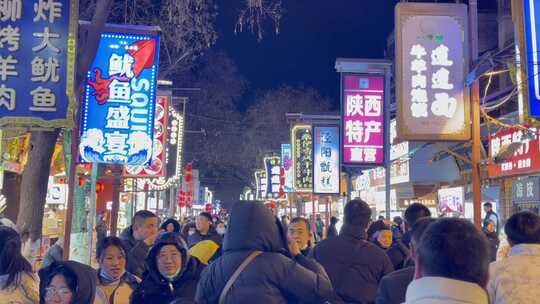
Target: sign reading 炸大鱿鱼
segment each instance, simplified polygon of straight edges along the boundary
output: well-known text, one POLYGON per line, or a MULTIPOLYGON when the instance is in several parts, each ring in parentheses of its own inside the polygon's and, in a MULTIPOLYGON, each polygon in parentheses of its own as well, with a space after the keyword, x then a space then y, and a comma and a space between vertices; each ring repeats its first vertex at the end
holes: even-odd
POLYGON ((86 86, 81 130, 80 157, 82 162, 140 165, 148 164, 152 157, 156 88, 158 64, 159 44, 159 34, 151 34, 147 35, 111 32, 102 33, 96 57, 89 72, 86 86))
POLYGON ((342 152, 344 165, 383 165, 385 160, 384 143, 384 99, 384 90, 385 86, 384 81, 384 76, 378 76, 358 74, 343 74, 342 79, 343 95, 342 110, 342 152))
POLYGON ((74 69, 76 48, 78 17, 78 0, 2 0, 0 6, 0 126, 30 126, 53 127, 71 127, 73 123, 73 115, 76 103, 74 96, 74 69))
POLYGON ((396 7, 396 90, 398 109, 398 137, 403 140, 468 140, 470 136, 470 114, 468 89, 465 85, 465 80, 468 70, 468 39, 467 6, 462 4, 399 3, 396 7))

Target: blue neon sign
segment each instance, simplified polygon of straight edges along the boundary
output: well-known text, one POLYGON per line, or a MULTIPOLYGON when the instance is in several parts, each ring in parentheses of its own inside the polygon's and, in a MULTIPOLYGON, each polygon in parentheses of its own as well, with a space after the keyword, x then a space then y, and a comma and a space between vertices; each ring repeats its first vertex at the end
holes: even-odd
POLYGON ((527 76, 528 90, 527 94, 529 101, 529 116, 534 117, 540 117, 540 69, 539 65, 540 38, 539 34, 540 26, 540 4, 535 0, 524 0, 524 13, 525 31, 527 76))
POLYGON ((111 33, 102 33, 96 57, 88 74, 85 93, 81 132, 81 142, 79 148, 81 161, 86 162, 137 165, 147 164, 150 160, 152 155, 156 87, 158 67, 159 41, 159 35, 142 35, 111 33))

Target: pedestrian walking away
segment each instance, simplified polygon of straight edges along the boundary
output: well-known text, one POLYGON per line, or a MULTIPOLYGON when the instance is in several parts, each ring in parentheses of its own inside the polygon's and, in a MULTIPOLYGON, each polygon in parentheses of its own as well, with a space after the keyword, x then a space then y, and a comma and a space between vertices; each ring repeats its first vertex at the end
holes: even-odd
POLYGON ((223 255, 208 266, 204 270, 197 289, 196 302, 200 304, 265 303, 343 303, 332 290, 331 284, 323 268, 317 262, 302 255, 295 241, 287 240, 283 227, 279 219, 272 215, 271 211, 259 202, 246 201, 235 203, 231 210, 228 229, 224 241, 223 255), (232 276, 240 268, 235 281, 233 278, 230 289, 225 288, 232 276), (243 268, 239 266, 247 261, 243 268))

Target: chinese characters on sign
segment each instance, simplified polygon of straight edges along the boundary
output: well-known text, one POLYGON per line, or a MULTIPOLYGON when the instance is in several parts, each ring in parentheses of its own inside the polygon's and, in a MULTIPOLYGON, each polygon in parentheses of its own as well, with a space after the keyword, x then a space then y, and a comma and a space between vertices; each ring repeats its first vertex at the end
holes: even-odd
POLYGON ((523 82, 527 83, 528 90, 527 94, 528 98, 528 103, 529 115, 536 118, 540 118, 540 70, 539 66, 540 38, 540 2, 533 0, 524 0, 524 22, 525 44, 525 54, 521 54, 526 58, 526 76, 523 82))
POLYGON ((451 188, 439 189, 438 191, 439 209, 441 213, 457 213, 464 214, 464 187, 455 187, 451 188))
POLYGON ((313 128, 314 136, 314 147, 313 184, 315 193, 328 194, 339 194, 340 186, 340 171, 339 148, 339 128, 330 126, 328 127, 316 126, 313 128))
POLYGON ((159 47, 159 35, 138 35, 111 33, 102 33, 96 57, 89 73, 86 87, 84 108, 81 132, 80 155, 83 162, 141 165, 148 164, 151 159, 154 148, 153 143, 155 100, 159 47))
POLYGON ((165 175, 167 160, 166 156, 167 152, 167 142, 168 102, 168 96, 158 96, 156 100, 153 149, 152 158, 149 165, 129 165, 125 166, 125 175, 137 177, 164 177, 165 175))
POLYGON ((430 5, 414 3, 399 3, 397 7, 397 40, 396 38, 398 121, 400 138, 410 140, 466 140, 470 137, 469 126, 469 103, 468 90, 464 85, 467 72, 467 9, 465 5, 460 4, 430 5), (426 14, 429 7, 431 12, 426 14))
POLYGON ((384 163, 384 76, 371 76, 355 74, 344 74, 342 78, 343 90, 342 114, 343 132, 343 163, 349 165, 380 165, 384 163))
POLYGON ((529 177, 521 179, 517 179, 513 184, 513 203, 523 203, 540 202, 540 177, 535 176, 533 177, 529 177))
POLYGON ((72 13, 78 5, 77 1, 57 0, 1 0, 0 6, 0 125, 12 124, 19 125, 37 125, 45 127, 63 127, 72 125, 72 117, 75 105, 73 93, 74 63, 78 16, 72 13))
POLYGON ((312 151, 313 147, 312 128, 310 125, 297 125, 293 127, 291 139, 292 141, 293 153, 294 187, 296 192, 312 192, 313 184, 312 186, 313 181, 312 174, 313 162, 312 151))
POLYGON ((490 136, 489 141, 489 147, 490 159, 498 159, 498 163, 492 162, 488 164, 488 175, 491 178, 536 172, 540 171, 540 142, 538 139, 539 130, 535 128, 529 128, 528 130, 510 129, 504 130, 490 136), (499 159, 500 153, 505 151, 511 144, 519 144, 514 153, 503 159, 499 159))
POLYGON ((291 144, 281 144, 281 165, 284 171, 284 191, 288 193, 293 191, 293 170, 292 151, 291 144))
POLYGON ((265 170, 259 170, 255 172, 256 190, 256 199, 261 200, 266 198, 267 196, 268 185, 267 181, 266 172, 265 170))
POLYGON ((268 197, 277 198, 279 194, 280 190, 280 178, 281 168, 280 157, 268 157, 264 159, 267 189, 266 192, 268 197))

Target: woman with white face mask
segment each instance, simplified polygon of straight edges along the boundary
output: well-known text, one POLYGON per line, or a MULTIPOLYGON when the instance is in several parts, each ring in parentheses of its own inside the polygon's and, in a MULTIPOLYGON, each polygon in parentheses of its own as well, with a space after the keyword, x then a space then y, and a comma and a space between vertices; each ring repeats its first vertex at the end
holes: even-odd
POLYGON ((115 304, 128 303, 132 293, 139 285, 141 279, 130 273, 126 272, 126 261, 127 256, 126 251, 120 239, 116 237, 106 237, 98 242, 96 256, 99 263, 97 293, 98 297, 102 298, 102 303, 115 304))

